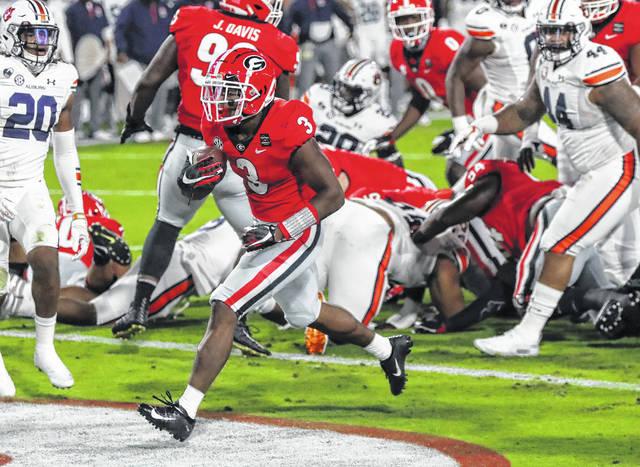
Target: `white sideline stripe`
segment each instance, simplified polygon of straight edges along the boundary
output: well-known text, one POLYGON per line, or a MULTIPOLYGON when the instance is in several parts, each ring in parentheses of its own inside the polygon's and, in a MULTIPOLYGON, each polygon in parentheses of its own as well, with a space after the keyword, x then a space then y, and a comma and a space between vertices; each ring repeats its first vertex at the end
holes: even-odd
MULTIPOLYGON (((544 382, 549 384, 560 385, 568 384, 574 386, 593 388, 640 391, 640 384, 631 383, 560 377, 548 375, 540 375, 491 370, 474 369, 431 365, 409 364, 405 366, 408 371, 474 377, 478 378, 491 377, 508 380, 532 382, 544 382)), ((60 334, 55 336, 56 341, 89 342, 110 345, 132 345, 145 348, 166 349, 171 349, 192 352, 196 352, 197 345, 157 341, 124 341, 119 339, 71 334, 60 334)), ((271 358, 281 360, 359 366, 378 366, 379 362, 372 360, 347 359, 338 357, 284 353, 273 353, 271 358)), ((15 331, 0 331, 0 336, 24 338, 35 338, 35 332, 15 331)), ((232 355, 241 355, 240 351, 234 350, 232 355)))
MULTIPOLYGON (((134 197, 149 196, 156 196, 157 194, 156 190, 93 190, 92 188, 91 192, 99 196, 130 196, 134 197)), ((64 195, 63 191, 59 189, 50 189, 49 192, 54 195, 64 195)))

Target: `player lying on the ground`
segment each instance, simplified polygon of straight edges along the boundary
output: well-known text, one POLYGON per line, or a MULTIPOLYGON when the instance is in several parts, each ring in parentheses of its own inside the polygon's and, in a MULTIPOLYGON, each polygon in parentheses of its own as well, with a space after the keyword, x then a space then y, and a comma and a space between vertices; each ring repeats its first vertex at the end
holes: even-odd
MULTIPOLYGON (((461 277, 457 279, 449 275, 441 279, 448 281, 447 293, 455 294, 459 293, 460 283, 478 297, 489 289, 492 280, 506 260, 496 245, 487 227, 481 219, 475 218, 466 223, 455 227, 452 233, 456 233, 460 244, 455 250, 454 259, 461 277)), ((353 195, 375 200, 384 200, 388 203, 393 202, 413 212, 410 233, 414 232, 424 220, 429 217, 431 212, 453 195, 452 190, 441 190, 435 191, 418 187, 412 187, 399 190, 372 190, 364 188, 358 191, 353 195)), ((386 323, 398 328, 412 326, 422 313, 422 303, 423 287, 421 296, 407 295, 401 310, 387 319, 386 323)), ((462 307, 445 307, 434 300, 437 309, 441 315, 450 318, 458 315, 462 307)), ((438 278, 438 274, 434 274, 431 278, 438 278)), ((432 296, 434 295, 433 287, 430 287, 432 296)), ((439 272, 446 275, 444 270, 439 272)))
POLYGON ((427 175, 399 167, 387 161, 374 158, 351 151, 343 150, 323 144, 320 148, 331 164, 335 174, 347 198, 351 197, 355 191, 365 188, 369 190, 398 189, 414 186, 436 189, 435 184, 427 175))
MULTIPOLYGON (((208 295, 231 272, 241 248, 241 244, 234 230, 222 217, 209 222, 177 242, 166 272, 162 276, 151 297, 149 319, 154 320, 175 316, 183 310, 181 305, 187 297, 208 295)), ((126 243, 117 235, 103 227, 103 218, 100 230, 96 231, 90 227, 94 247, 93 262, 83 270, 65 270, 67 262, 62 260, 64 252, 60 251, 61 261, 61 275, 71 278, 63 285, 57 307, 58 320, 64 323, 78 325, 101 325, 110 323, 123 315, 135 292, 136 279, 140 265, 140 258, 129 268, 131 257, 126 265, 111 261, 103 264, 96 255, 96 243, 106 238, 105 253, 118 261, 122 254, 116 252, 128 250, 126 243), (118 268, 119 274, 116 281, 113 273, 112 267, 118 268)), ((30 283, 11 274, 8 297, 0 307, 0 316, 34 316, 33 302, 29 299, 30 283)), ((248 355, 269 355, 270 351, 253 339, 245 320, 240 320, 234 332, 234 345, 248 355)), ((90 222, 98 217, 89 215, 90 222)))
MULTIPOLYGON (((560 184, 554 181, 539 182, 520 172, 514 163, 495 160, 478 162, 466 176, 467 190, 447 205, 443 203, 414 235, 414 241, 419 243, 441 229, 480 215, 500 239, 502 246, 512 260, 517 263, 513 285, 513 305, 521 314, 527 304, 534 283, 542 266, 543 252, 540 248, 540 240, 564 199, 565 193, 559 189, 560 184)), ((563 298, 559 306, 561 314, 574 314, 576 319, 590 308, 601 311, 616 306, 623 308, 633 307, 636 297, 627 295, 617 290, 626 284, 640 263, 640 248, 636 245, 634 233, 640 224, 640 213, 636 210, 621 227, 595 248, 586 249, 576 257, 570 282, 575 290, 563 298)), ((445 317, 439 332, 464 329, 490 314, 484 306, 488 299, 496 303, 504 302, 505 290, 499 286, 510 281, 497 281, 483 301, 479 299, 453 318, 445 317)), ((591 315, 597 327, 597 312, 591 315)), ((494 308, 491 313, 500 311, 494 308)))
MULTIPOLYGON (((424 211, 404 203, 398 203, 388 200, 354 199, 346 201, 344 206, 325 221, 325 242, 316 262, 319 280, 319 292, 327 291, 331 304, 347 310, 365 326, 370 325, 380 309, 390 281, 408 288, 430 288, 433 301, 445 315, 455 314, 464 307, 464 300, 459 285, 459 276, 466 263, 465 234, 461 229, 443 234, 429 244, 418 247, 411 241, 411 232, 426 216, 424 211)), ((323 353, 328 341, 324 335, 308 328, 304 338, 308 353, 323 353)), ((339 338, 333 337, 333 342, 342 343, 339 338)), ((431 199, 437 196, 436 192, 431 192, 431 199)))
MULTIPOLYGON (((55 214, 44 176, 44 167, 51 140, 53 147, 53 163, 62 189, 70 201, 72 216, 70 245, 77 259, 83 256, 89 244, 86 218, 82 211, 81 176, 71 115, 78 77, 75 67, 56 58, 59 29, 47 6, 36 0, 18 0, 4 11, 0 20, 0 61, 3 72, 0 152, 0 295, 4 295, 6 289, 11 238, 15 239, 25 251, 27 260, 33 271, 33 299, 36 307, 34 365, 46 374, 53 386, 67 389, 74 384, 73 376, 57 354, 54 344, 56 318, 55 307, 59 291, 58 258, 58 237, 55 225, 55 214)), ((15 395, 15 388, 2 363, 0 363, 0 394, 15 395)))
POLYGON ((510 134, 518 132, 547 113, 556 121, 562 146, 580 174, 544 235, 540 247, 546 252, 543 268, 522 321, 514 328, 502 335, 475 342, 486 353, 508 356, 534 356, 538 354, 542 331, 568 284, 575 258, 581 251, 602 241, 637 208, 640 197, 640 176, 637 169, 640 134, 640 98, 630 85, 623 61, 613 49, 589 41, 591 25, 576 2, 553 0, 541 11, 537 24, 537 39, 541 54, 536 64, 535 77, 523 98, 492 115, 476 120, 459 141, 469 148, 480 133, 510 134))
POLYGON ((230 167, 243 178, 256 223, 243 231, 243 247, 247 250, 227 278, 211 295, 212 311, 205 335, 199 346, 187 387, 179 401, 165 400, 163 406, 140 405, 138 411, 155 427, 167 431, 182 442, 192 433, 197 410, 205 394, 228 360, 234 328, 238 318, 273 296, 284 312, 287 320, 294 327, 313 327, 338 339, 361 347, 379 360, 393 395, 401 394, 406 384, 405 359, 413 344, 409 336, 382 337, 363 325, 344 309, 320 302, 318 295, 318 280, 315 261, 323 245, 323 219, 344 205, 344 194, 330 165, 313 138, 315 127, 311 109, 303 102, 275 99, 275 70, 268 59, 255 50, 238 48, 225 53, 208 72, 202 91, 203 107, 202 132, 210 152, 209 165, 222 165, 228 159, 230 167))

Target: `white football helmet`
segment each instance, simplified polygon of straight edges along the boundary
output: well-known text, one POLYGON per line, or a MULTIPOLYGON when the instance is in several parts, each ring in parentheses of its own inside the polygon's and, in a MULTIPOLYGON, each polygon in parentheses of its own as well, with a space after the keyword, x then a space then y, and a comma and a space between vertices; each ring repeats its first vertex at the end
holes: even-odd
POLYGON ((619 7, 619 0, 582 0, 581 5, 582 5, 582 9, 586 17, 591 21, 597 23, 602 21, 616 12, 619 7))
POLYGON ((434 12, 431 0, 392 0, 388 2, 387 11, 387 18, 388 24, 394 38, 403 41, 406 49, 413 50, 419 50, 425 46, 434 23, 434 12))
POLYGON ((490 0, 490 2, 493 6, 498 8, 508 14, 517 14, 521 13, 528 4, 528 0, 490 0))
POLYGON ((578 0, 551 0, 548 6, 539 12, 537 23, 537 39, 540 51, 544 59, 553 62, 557 65, 566 63, 578 54, 587 43, 591 34, 591 23, 585 16, 578 0))
POLYGON ((57 48, 59 30, 51 13, 47 6, 39 0, 18 0, 5 10, 0 21, 0 38, 7 53, 20 58, 23 62, 35 75, 39 74, 52 59, 57 48))
POLYGON ((352 115, 369 106, 379 98, 380 92, 382 85, 382 71, 375 61, 368 59, 351 59, 340 68, 333 78, 332 89, 332 107, 348 116, 352 115))

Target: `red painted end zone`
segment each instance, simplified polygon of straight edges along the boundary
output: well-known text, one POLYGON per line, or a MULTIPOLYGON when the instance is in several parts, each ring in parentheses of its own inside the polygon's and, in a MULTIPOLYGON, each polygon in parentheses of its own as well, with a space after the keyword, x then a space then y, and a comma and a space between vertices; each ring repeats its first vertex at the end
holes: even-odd
MULTIPOLYGON (((345 434, 355 435, 410 443, 435 449, 454 459, 463 467, 507 467, 511 464, 505 457, 494 451, 482 446, 454 439, 419 433, 350 425, 277 418, 229 413, 212 412, 202 410, 198 412, 198 417, 210 419, 222 419, 232 421, 284 427, 290 427, 306 429, 327 430, 345 434)), ((36 399, 32 400, 12 399, 0 399, 3 402, 13 402, 78 406, 115 408, 133 410, 137 410, 137 404, 133 403, 70 399, 60 400, 36 399)), ((0 466, 12 461, 10 457, 0 454, 0 466)))

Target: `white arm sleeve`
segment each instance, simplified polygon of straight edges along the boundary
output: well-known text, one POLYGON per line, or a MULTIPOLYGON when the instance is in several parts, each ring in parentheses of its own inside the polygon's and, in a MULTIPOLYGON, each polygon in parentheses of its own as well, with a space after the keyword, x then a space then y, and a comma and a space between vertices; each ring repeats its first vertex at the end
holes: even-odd
POLYGON ((74 129, 63 132, 53 132, 53 156, 56 173, 64 194, 68 201, 70 210, 74 213, 84 213, 82 199, 81 176, 79 159, 75 143, 74 129))

